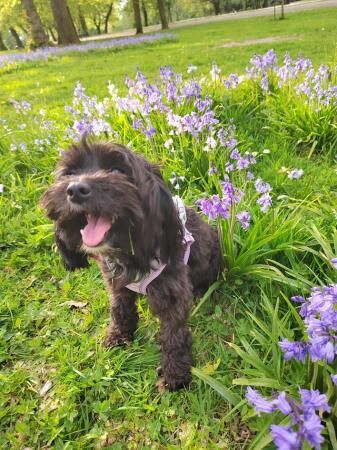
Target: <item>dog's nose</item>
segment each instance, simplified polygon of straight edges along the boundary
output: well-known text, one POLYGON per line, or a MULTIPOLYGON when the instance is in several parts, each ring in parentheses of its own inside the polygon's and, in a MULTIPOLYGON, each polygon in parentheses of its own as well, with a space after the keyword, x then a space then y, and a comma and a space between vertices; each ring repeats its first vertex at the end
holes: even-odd
POLYGON ((83 182, 74 182, 69 184, 66 191, 69 199, 73 202, 78 203, 80 203, 86 200, 91 195, 91 191, 90 187, 87 183, 83 182))

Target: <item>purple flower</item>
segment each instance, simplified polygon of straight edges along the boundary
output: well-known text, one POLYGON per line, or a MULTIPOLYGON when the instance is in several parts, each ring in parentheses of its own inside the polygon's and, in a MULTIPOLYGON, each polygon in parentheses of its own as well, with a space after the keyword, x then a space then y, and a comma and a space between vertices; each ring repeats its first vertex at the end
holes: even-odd
MULTIPOLYGON (((332 363, 335 358, 335 345, 334 343, 335 339, 324 336, 324 333, 328 333, 329 331, 321 322, 317 321, 318 324, 324 327, 320 327, 322 335, 312 336, 311 341, 311 345, 309 350, 311 357, 313 361, 325 360, 329 363, 332 363)), ((317 333, 317 329, 315 332, 317 333)))
POLYGON ((264 72, 261 78, 261 87, 264 92, 268 92, 269 90, 269 88, 268 75, 265 73, 264 72))
POLYGON ((273 440, 278 450, 299 450, 301 447, 301 443, 296 432, 292 431, 290 427, 280 426, 276 425, 272 425, 270 427, 273 440))
POLYGON ((227 161, 225 168, 226 173, 229 173, 233 171, 234 169, 234 165, 228 162, 227 161))
POLYGON ((215 162, 211 162, 211 165, 208 171, 208 174, 211 175, 216 174, 218 171, 214 163, 215 162))
POLYGON ((212 67, 210 72, 212 81, 216 81, 218 80, 220 76, 221 70, 217 65, 217 64, 213 62, 212 67))
POLYGON ((261 178, 258 178, 255 183, 255 188, 257 192, 263 194, 271 192, 272 189, 268 182, 263 182, 261 178))
POLYGON ((297 295, 299 296, 295 296, 291 297, 291 300, 297 303, 303 303, 305 301, 304 297, 297 295))
POLYGON ((306 414, 312 414, 316 410, 320 410, 325 412, 329 412, 331 408, 330 407, 327 402, 327 398, 325 394, 320 394, 319 390, 312 390, 300 389, 300 393, 302 404, 303 409, 306 414))
POLYGON ((272 401, 268 401, 262 397, 258 391, 253 389, 250 387, 248 387, 246 393, 246 398, 249 404, 250 404, 259 412, 271 413, 271 412, 275 411, 275 408, 272 401))
POLYGON ((334 384, 337 385, 337 374, 333 375, 331 375, 331 378, 334 384))
POLYGON ((147 139, 150 140, 156 133, 156 131, 154 127, 149 123, 147 128, 144 128, 143 132, 147 139))
POLYGON ((181 89, 182 96, 186 98, 186 99, 190 99, 194 97, 197 98, 200 96, 201 92, 201 87, 199 83, 194 80, 189 80, 191 81, 186 82, 182 88, 181 89))
POLYGON ((332 260, 330 261, 332 265, 336 270, 337 268, 337 258, 332 258, 334 259, 330 259, 332 260))
POLYGON ((141 119, 137 119, 133 121, 132 126, 135 129, 141 129, 143 125, 143 123, 141 119))
POLYGON ((245 211, 242 212, 238 213, 236 216, 241 225, 241 227, 245 230, 249 229, 251 217, 249 212, 245 211))
POLYGON ((173 77, 174 75, 174 71, 171 66, 163 66, 161 67, 160 68, 160 77, 161 79, 166 81, 166 80, 170 81, 173 77))
POLYGON ((303 342, 291 342, 286 338, 279 342, 279 344, 281 348, 284 353, 284 356, 285 360, 289 360, 292 358, 294 358, 298 360, 303 362, 308 352, 308 344, 303 342))
POLYGON ((265 193, 257 200, 257 204, 259 205, 262 212, 265 213, 267 212, 269 208, 272 204, 272 200, 270 195, 269 193, 265 193))
POLYGON ((191 65, 192 64, 188 65, 187 72, 189 74, 190 74, 196 71, 197 70, 197 66, 191 65))
POLYGON ((291 179, 298 179, 302 177, 304 173, 303 169, 294 169, 288 173, 288 178, 291 179))
POLYGON ((255 178, 254 174, 252 172, 248 171, 247 170, 246 175, 249 180, 254 180, 255 178))
POLYGON ((4 185, 2 184, 0 184, 0 193, 1 195, 4 191, 4 185))
POLYGON ((271 430, 274 443, 278 449, 301 449, 305 441, 318 450, 320 449, 320 444, 325 441, 321 434, 323 427, 319 416, 316 413, 317 410, 321 412, 328 412, 332 409, 328 406, 326 395, 313 390, 300 390, 301 401, 296 401, 285 394, 285 392, 281 392, 276 399, 265 399, 256 391, 248 387, 246 397, 249 403, 253 405, 258 412, 263 412, 270 413, 277 410, 281 411, 285 416, 290 416, 291 420, 290 425, 286 426, 272 425, 271 430))
POLYGON ((309 444, 317 450, 321 449, 320 444, 324 442, 324 437, 320 434, 324 427, 321 423, 320 417, 313 413, 303 421, 302 431, 303 437, 309 444))
POLYGON ((241 156, 240 153, 236 147, 231 153, 230 156, 230 158, 234 160, 238 160, 241 156))
POLYGON ((274 402, 275 405, 283 414, 288 415, 293 412, 292 408, 287 399, 286 396, 285 392, 281 392, 278 397, 274 402))

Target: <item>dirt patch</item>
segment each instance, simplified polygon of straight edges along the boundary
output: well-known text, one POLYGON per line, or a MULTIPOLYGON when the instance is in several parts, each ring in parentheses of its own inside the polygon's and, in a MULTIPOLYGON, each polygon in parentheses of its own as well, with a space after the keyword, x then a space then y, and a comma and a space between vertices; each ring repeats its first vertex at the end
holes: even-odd
POLYGON ((247 46, 256 44, 271 43, 276 42, 293 41, 297 41, 301 39, 297 36, 271 36, 269 37, 261 38, 257 39, 253 39, 238 41, 234 41, 228 42, 220 46, 220 48, 230 48, 234 47, 247 46))

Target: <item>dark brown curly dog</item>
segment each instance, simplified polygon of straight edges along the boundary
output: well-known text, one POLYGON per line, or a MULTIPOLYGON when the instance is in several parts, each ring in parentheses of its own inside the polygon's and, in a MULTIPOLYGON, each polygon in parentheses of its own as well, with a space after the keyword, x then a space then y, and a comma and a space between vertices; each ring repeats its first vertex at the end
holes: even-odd
POLYGON ((55 222, 55 239, 67 269, 71 270, 88 267, 87 256, 94 256, 97 260, 111 294, 111 322, 105 341, 106 346, 114 346, 131 340, 136 329, 138 317, 136 304, 137 290, 147 294, 151 311, 160 318, 160 339, 162 354, 162 372, 169 389, 175 390, 189 383, 191 376, 191 335, 187 325, 191 297, 202 295, 217 278, 220 259, 220 251, 217 232, 201 219, 193 209, 186 208, 187 221, 185 226, 172 197, 164 183, 158 167, 150 163, 124 146, 110 143, 90 145, 84 141, 78 146, 73 146, 69 151, 65 152, 56 174, 56 181, 43 196, 41 203, 47 211, 47 216, 55 222), (186 234, 194 236, 187 245, 186 234), (189 264, 185 264, 190 247, 189 264))

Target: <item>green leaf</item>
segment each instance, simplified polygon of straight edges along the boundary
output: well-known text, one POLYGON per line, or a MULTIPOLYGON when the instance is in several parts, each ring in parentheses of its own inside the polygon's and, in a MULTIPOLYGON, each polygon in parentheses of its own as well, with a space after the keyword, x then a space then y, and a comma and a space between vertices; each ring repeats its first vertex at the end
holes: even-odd
POLYGON ((205 374, 202 370, 198 369, 199 368, 192 367, 192 374, 197 377, 203 381, 211 387, 221 396, 229 403, 234 406, 235 406, 242 400, 240 396, 234 393, 228 389, 222 384, 218 381, 209 375, 205 374))

